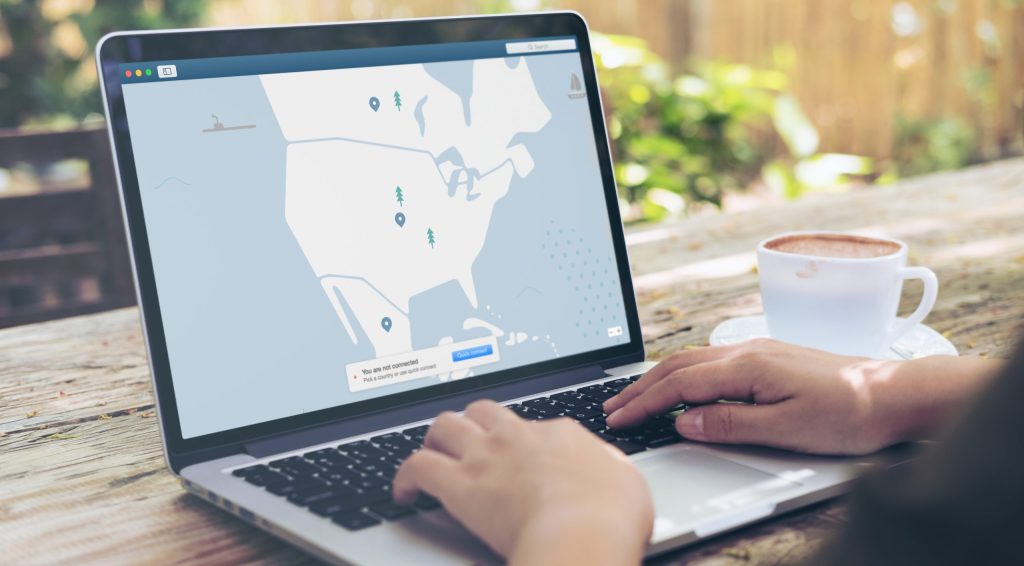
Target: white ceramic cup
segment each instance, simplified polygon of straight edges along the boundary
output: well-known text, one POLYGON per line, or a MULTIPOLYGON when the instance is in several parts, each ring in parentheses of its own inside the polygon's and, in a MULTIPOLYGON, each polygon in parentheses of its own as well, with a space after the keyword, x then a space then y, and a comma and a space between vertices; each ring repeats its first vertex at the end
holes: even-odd
POLYGON ((837 232, 807 231, 781 234, 758 243, 757 251, 760 286, 767 325, 771 337, 787 342, 841 354, 874 357, 880 357, 896 341, 924 319, 933 307, 937 296, 938 284, 935 274, 929 269, 922 267, 907 267, 907 245, 901 241, 882 238, 866 238, 899 246, 898 250, 888 255, 864 258, 825 257, 767 249, 766 244, 782 238, 814 234, 854 236, 837 232), (912 315, 898 324, 896 316, 901 297, 903 282, 908 279, 920 279, 924 285, 924 292, 920 303, 912 315))

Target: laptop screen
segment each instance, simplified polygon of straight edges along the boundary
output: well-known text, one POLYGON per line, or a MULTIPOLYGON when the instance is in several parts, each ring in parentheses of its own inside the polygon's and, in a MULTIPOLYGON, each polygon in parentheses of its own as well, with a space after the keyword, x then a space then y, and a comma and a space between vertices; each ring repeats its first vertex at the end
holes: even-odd
POLYGON ((578 47, 572 36, 121 64, 119 69, 182 435, 189 438, 628 343, 630 339, 608 213, 578 47))

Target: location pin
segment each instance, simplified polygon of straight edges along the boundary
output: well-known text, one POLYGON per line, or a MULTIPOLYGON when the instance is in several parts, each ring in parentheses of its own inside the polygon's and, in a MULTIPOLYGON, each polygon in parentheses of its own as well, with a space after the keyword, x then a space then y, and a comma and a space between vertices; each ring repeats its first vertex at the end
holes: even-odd
POLYGON ((406 220, 406 217, 403 212, 399 212, 395 214, 395 221, 398 225, 399 227, 403 227, 406 220))
POLYGON ((381 325, 383 329, 387 332, 390 332, 390 330, 392 326, 392 320, 388 317, 383 317, 381 321, 381 325))
POLYGON ((374 112, 378 111, 380 106, 380 102, 378 98, 376 97, 371 97, 369 100, 369 105, 374 112))

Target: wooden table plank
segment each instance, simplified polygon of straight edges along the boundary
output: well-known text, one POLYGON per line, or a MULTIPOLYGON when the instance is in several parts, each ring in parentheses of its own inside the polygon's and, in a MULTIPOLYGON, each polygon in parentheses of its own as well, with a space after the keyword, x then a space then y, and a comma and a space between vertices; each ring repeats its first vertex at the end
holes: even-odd
MULTIPOLYGON (((307 556, 186 494, 165 468, 153 412, 149 378, 136 309, 121 310, 0 331, 0 554, 6 563, 131 562, 313 562, 307 556)), ((710 330, 723 319, 761 311, 752 249, 761 238, 789 229, 828 228, 894 236, 910 242, 913 262, 933 268, 941 279, 939 301, 928 323, 948 336, 965 353, 1003 357, 1015 347, 1024 310, 1024 160, 1012 160, 843 195, 821 195, 790 205, 629 230, 628 237, 646 346, 653 359, 677 349, 705 344, 710 330)), ((845 519, 841 503, 831 502, 748 528, 659 559, 655 563, 728 564, 774 564, 806 556, 845 519)))

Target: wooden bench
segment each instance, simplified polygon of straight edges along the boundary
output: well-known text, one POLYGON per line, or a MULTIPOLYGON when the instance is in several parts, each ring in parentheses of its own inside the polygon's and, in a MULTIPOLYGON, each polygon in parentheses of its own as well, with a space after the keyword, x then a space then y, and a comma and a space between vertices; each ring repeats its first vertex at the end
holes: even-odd
POLYGON ((116 182, 107 133, 104 128, 84 128, 65 132, 27 133, 0 130, 0 168, 7 168, 6 185, 0 193, 0 328, 129 306, 136 303, 116 182), (18 176, 35 181, 28 190, 18 190, 18 176), (57 179, 47 178, 47 171, 65 172, 57 179))

